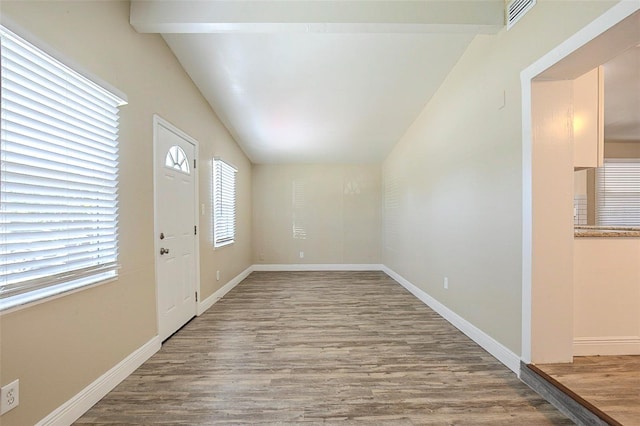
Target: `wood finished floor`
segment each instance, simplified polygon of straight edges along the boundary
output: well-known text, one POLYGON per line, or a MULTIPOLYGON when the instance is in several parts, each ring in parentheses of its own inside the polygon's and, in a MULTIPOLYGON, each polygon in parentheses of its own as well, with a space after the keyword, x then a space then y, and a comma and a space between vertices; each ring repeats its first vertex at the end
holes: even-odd
POLYGON ((564 425, 572 423, 519 380, 513 373, 382 272, 254 272, 203 315, 195 319, 165 343, 162 349, 78 420, 77 424, 301 424, 354 423, 384 425, 564 425))
POLYGON ((575 357, 573 363, 535 365, 541 370, 610 416, 621 424, 633 426, 640 425, 640 356, 588 356, 584 357, 575 357))

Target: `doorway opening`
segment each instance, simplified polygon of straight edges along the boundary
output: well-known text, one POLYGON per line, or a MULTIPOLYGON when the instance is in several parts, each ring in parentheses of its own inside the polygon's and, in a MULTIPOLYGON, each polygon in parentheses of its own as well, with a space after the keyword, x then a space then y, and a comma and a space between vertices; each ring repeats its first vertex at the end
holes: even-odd
MULTIPOLYGON (((584 310, 579 289, 583 274, 578 269, 578 256, 585 254, 574 235, 575 199, 574 168, 579 168, 575 161, 576 139, 576 123, 575 86, 578 79, 630 49, 636 49, 640 42, 640 5, 636 2, 620 2, 590 24, 522 72, 521 77, 523 101, 523 250, 522 361, 526 364, 544 365, 554 363, 572 364, 575 356, 583 355, 590 351, 602 351, 597 355, 607 355, 606 349, 593 345, 589 350, 577 334, 580 327, 580 310, 584 310)), ((640 352, 640 317, 635 310, 636 336, 624 336, 640 352)), ((640 304, 640 294, 636 294, 635 303, 640 304)), ((620 281, 614 278, 609 285, 614 285, 620 281)), ((602 258, 601 264, 612 263, 602 258)), ((586 166, 594 169, 602 164, 586 166)), ((634 347, 627 346, 633 356, 634 347)), ((609 343, 615 344, 613 337, 609 343)))

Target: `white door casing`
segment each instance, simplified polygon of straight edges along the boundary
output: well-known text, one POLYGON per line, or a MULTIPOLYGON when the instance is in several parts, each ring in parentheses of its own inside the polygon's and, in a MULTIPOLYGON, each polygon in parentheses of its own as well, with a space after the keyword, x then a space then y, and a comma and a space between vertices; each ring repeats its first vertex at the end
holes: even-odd
POLYGON ((159 338, 164 341, 187 322, 196 315, 198 282, 198 248, 196 232, 197 220, 197 176, 196 172, 197 142, 158 116, 154 116, 154 228, 158 329, 159 338))

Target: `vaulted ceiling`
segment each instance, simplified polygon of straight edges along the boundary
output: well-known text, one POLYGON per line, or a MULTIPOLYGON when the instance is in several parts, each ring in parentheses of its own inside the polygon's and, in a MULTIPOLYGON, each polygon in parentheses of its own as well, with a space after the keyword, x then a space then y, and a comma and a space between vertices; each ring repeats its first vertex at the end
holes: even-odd
POLYGON ((253 163, 348 163, 381 161, 404 133, 435 92, 476 34, 498 32, 504 25, 504 0, 441 1, 435 0, 414 1, 352 0, 245 1, 133 0, 131 7, 131 23, 138 32, 161 34, 184 68, 253 163))

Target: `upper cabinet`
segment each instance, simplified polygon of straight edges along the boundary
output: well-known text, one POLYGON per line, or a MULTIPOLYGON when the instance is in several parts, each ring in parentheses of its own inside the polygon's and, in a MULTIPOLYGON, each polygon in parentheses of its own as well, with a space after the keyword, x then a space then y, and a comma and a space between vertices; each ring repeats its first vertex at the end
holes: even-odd
POLYGON ((604 150, 604 74, 603 67, 601 66, 590 71, 573 81, 573 132, 574 154, 574 169, 580 169, 598 167, 603 166, 604 150))

